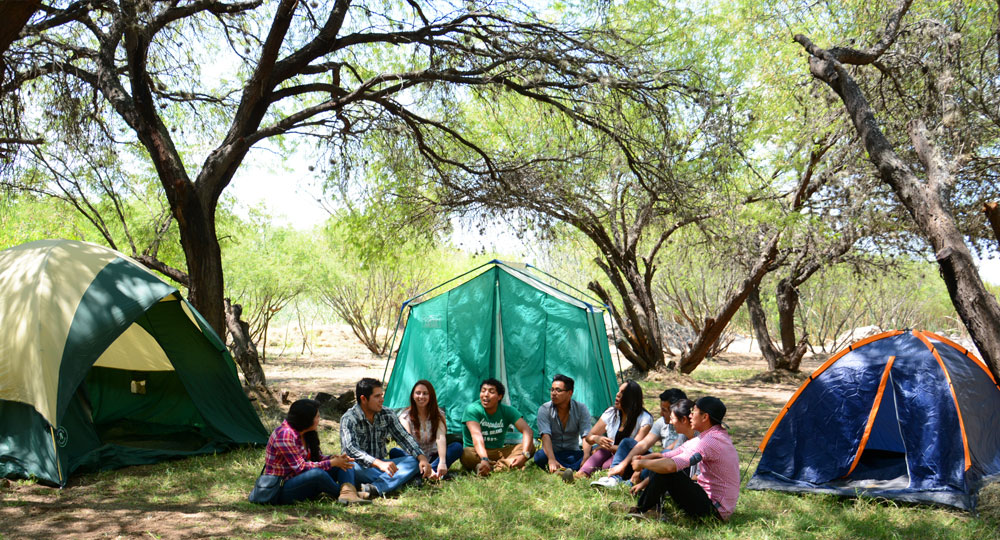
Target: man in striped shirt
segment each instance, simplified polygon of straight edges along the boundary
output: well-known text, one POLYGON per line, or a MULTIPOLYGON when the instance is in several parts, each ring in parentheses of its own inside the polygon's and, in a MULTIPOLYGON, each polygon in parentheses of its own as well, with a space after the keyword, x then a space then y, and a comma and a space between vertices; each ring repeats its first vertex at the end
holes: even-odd
POLYGON ((654 473, 648 486, 640 498, 637 507, 630 510, 641 515, 651 510, 660 510, 665 495, 669 494, 674 503, 687 514, 696 517, 713 516, 726 521, 733 512, 739 496, 740 479, 738 454, 722 421, 727 409, 722 401, 715 397, 707 396, 697 400, 691 414, 692 427, 701 434, 680 447, 664 454, 662 458, 640 460, 632 463, 636 470, 647 469, 654 473), (696 482, 681 471, 700 462, 700 472, 696 482))

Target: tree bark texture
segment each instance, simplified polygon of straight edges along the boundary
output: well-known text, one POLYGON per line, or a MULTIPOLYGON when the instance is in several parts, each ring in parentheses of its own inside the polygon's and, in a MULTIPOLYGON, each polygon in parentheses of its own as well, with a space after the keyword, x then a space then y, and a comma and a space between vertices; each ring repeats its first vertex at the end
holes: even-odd
POLYGON ((241 319, 242 311, 242 306, 238 304, 233 306, 227 297, 224 301, 227 325, 232 342, 230 346, 235 362, 239 365, 247 383, 251 388, 266 387, 266 378, 260 363, 258 353, 255 345, 250 338, 249 325, 241 319))
POLYGON ((742 305, 753 288, 758 286, 777 256, 780 233, 774 235, 765 248, 749 274, 738 291, 733 295, 722 309, 717 317, 706 321, 705 327, 692 346, 682 357, 677 368, 684 374, 691 374, 704 359, 713 344, 721 335, 725 328, 742 305))
MULTIPOLYGON (((815 46, 806 36, 796 35, 794 39, 810 53, 809 65, 812 75, 825 83, 840 96, 871 161, 875 165, 882 180, 893 190, 933 249, 953 305, 994 376, 1000 380, 1000 306, 995 298, 986 290, 965 240, 944 200, 943 188, 952 184, 951 168, 932 141, 922 120, 911 121, 908 132, 927 177, 926 181, 921 181, 910 166, 898 155, 882 132, 866 97, 840 61, 851 57, 839 58, 834 54, 838 49, 828 51, 815 46)), ((910 2, 903 2, 903 13, 910 2)))
POLYGON ((752 327, 761 352, 768 364, 768 369, 772 371, 778 369, 782 355, 774 345, 768 330, 766 320, 766 314, 761 303, 758 286, 752 286, 747 296, 746 303, 749 313, 752 327))
POLYGON ((0 6, 0 55, 2 55, 18 37, 21 31, 34 13, 38 10, 41 4, 41 0, 4 0, 0 6))

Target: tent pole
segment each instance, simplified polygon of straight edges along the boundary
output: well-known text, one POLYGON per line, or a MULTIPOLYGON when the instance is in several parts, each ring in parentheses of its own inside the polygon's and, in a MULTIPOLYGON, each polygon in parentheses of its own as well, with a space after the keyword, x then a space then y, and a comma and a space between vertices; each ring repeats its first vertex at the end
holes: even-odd
POLYGON ((406 300, 401 306, 391 341, 383 374, 382 380, 383 384, 386 384, 386 376, 390 360, 391 360, 396 334, 397 334, 403 311, 407 306, 410 300, 406 300))

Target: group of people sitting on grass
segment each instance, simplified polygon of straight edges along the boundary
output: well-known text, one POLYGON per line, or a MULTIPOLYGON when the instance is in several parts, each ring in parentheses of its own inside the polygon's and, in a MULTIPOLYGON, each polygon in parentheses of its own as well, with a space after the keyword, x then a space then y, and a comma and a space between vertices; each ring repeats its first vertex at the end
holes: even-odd
POLYGON ((276 503, 285 504, 326 494, 345 504, 363 504, 399 489, 415 478, 444 478, 453 462, 460 459, 463 468, 484 477, 496 471, 522 468, 530 459, 549 473, 556 473, 569 483, 604 469, 608 474, 590 484, 607 489, 626 482, 638 499, 635 505, 612 503, 609 508, 640 518, 659 516, 666 495, 689 516, 729 519, 739 496, 738 456, 723 422, 727 407, 717 397, 705 396, 692 403, 681 389, 672 388, 660 394, 660 419, 656 420, 643 408, 641 387, 633 380, 620 385, 613 405, 594 422, 585 404, 573 399, 574 380, 564 375, 556 375, 551 383, 550 400, 540 406, 536 420, 542 446, 534 453, 534 432, 517 409, 502 403, 506 387, 493 377, 480 383, 480 401, 470 404, 463 413, 463 442, 448 442, 446 421, 432 384, 424 379, 415 383, 410 395, 410 406, 396 413, 383 408, 384 390, 378 380, 364 377, 356 386, 356 404, 342 416, 340 428, 342 454, 331 456, 321 454, 318 435, 319 402, 305 399, 292 403, 285 421, 272 433, 266 448, 264 473, 284 478, 276 503), (519 444, 504 444, 511 426, 522 434, 519 444), (399 446, 387 451, 386 443, 390 438, 399 446), (650 452, 658 442, 663 451, 650 452))

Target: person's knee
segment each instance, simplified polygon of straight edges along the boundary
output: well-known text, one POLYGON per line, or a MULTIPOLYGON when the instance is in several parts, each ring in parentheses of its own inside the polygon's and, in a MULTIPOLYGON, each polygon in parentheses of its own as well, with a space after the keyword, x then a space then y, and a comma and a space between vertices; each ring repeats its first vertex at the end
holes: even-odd
POLYGON ((460 460, 463 467, 468 470, 473 470, 479 463, 480 459, 473 447, 464 447, 460 460))

